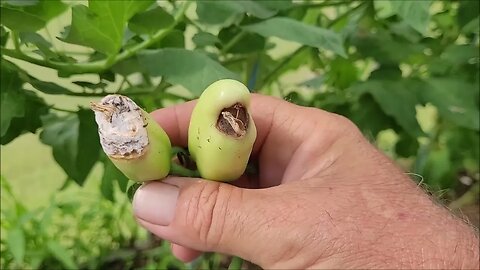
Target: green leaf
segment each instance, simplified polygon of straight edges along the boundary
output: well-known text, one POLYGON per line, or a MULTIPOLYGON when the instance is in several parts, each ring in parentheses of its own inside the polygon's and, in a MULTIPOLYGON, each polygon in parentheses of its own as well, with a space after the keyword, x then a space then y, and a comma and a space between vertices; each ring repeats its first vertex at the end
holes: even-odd
POLYGON ((1 110, 0 119, 0 130, 1 144, 7 144, 25 131, 35 132, 41 125, 40 116, 48 113, 48 108, 43 99, 40 98, 33 92, 22 88, 23 82, 20 76, 26 77, 25 72, 12 63, 2 58, 1 62, 0 99, 1 110))
POLYGON ((478 161, 480 157, 480 137, 478 131, 474 131, 469 129, 461 128, 456 128, 444 131, 442 135, 445 137, 447 146, 451 151, 451 160, 458 162, 462 162, 466 159, 470 158, 478 161))
POLYGON ((56 95, 68 95, 73 93, 73 92, 57 84, 50 82, 42 81, 37 79, 31 76, 28 82, 29 83, 35 88, 40 91, 47 94, 56 95))
POLYGON ((9 249, 13 256, 13 257, 17 264, 23 264, 24 260, 25 252, 25 236, 23 230, 19 227, 14 227, 14 228, 8 231, 6 242, 9 249))
POLYGON ((30 32, 21 32, 19 36, 22 43, 29 44, 33 44, 39 49, 42 54, 46 59, 50 59, 58 57, 59 56, 52 51, 49 49, 52 47, 51 43, 46 40, 45 38, 40 35, 36 33, 30 32))
POLYGON ((106 176, 106 172, 104 172, 104 174, 101 180, 100 189, 101 193, 105 199, 110 200, 108 201, 114 202, 114 188, 113 183, 114 179, 113 179, 107 175, 106 176))
POLYGON ((6 42, 7 43, 10 33, 2 26, 0 26, 0 44, 1 46, 5 46, 6 42))
POLYGON ((343 45, 343 41, 340 35, 332 31, 302 23, 289 18, 283 18, 277 17, 254 24, 243 26, 245 30, 257 33, 266 37, 270 37, 273 36, 292 41, 302 44, 314 47, 330 50, 343 57, 346 57, 346 53, 343 45))
POLYGON ((10 126, 12 119, 18 117, 23 117, 25 114, 25 95, 23 94, 21 88, 13 91, 2 91, 0 94, 1 98, 0 102, 1 106, 1 115, 0 119, 1 129, 0 136, 4 136, 7 132, 10 126))
POLYGON ((220 42, 220 41, 217 36, 207 32, 198 32, 193 36, 192 40, 196 45, 197 47, 201 47, 212 46, 220 42))
POLYGON ((196 10, 199 21, 208 24, 227 26, 240 21, 244 13, 248 13, 248 14, 258 18, 264 19, 274 15, 278 12, 272 8, 272 3, 263 3, 260 1, 242 0, 244 1, 198 1, 196 10), (216 14, 213 17, 212 14, 216 14))
POLYGON ((480 2, 478 1, 459 1, 459 4, 457 14, 457 21, 459 25, 460 28, 462 28, 468 24, 473 20, 479 16, 480 12, 480 2))
POLYGON ((360 129, 364 134, 370 138, 376 138, 379 132, 386 129, 391 128, 397 129, 398 126, 393 118, 385 113, 382 108, 372 95, 368 94, 366 95, 362 95, 359 99, 355 104, 351 105, 351 110, 348 114, 347 117, 353 121, 360 129))
POLYGON ((40 0, 2 0, 7 4, 13 6, 28 6, 37 5, 39 1, 40 0))
POLYGON ((18 74, 18 68, 12 63, 7 61, 2 58, 1 63, 1 68, 0 72, 1 76, 0 85, 1 85, 0 92, 0 102, 1 106, 0 108, 1 112, 0 117, 0 136, 3 137, 6 133, 10 126, 12 119, 16 117, 23 117, 25 113, 25 96, 22 91, 21 87, 23 83, 18 74))
MULTIPOLYGON (((234 54, 244 54, 264 50, 266 42, 264 37, 255 33, 244 32, 241 37, 235 45, 229 48, 226 52, 234 54)), ((230 42, 234 38, 243 31, 239 28, 234 26, 230 26, 232 27, 225 28, 220 31, 217 38, 221 40, 222 46, 224 46, 230 42)))
POLYGON ((196 12, 200 22, 207 24, 225 26, 229 26, 235 22, 240 21, 243 16, 242 12, 235 7, 236 5, 231 1, 196 1, 196 12), (212 16, 213 13, 216 16, 212 16))
POLYGON ((100 147, 98 133, 93 114, 90 110, 85 110, 81 109, 75 114, 62 118, 45 119, 45 126, 40 136, 42 142, 52 147, 54 158, 70 178, 80 185, 82 185, 93 166, 98 159, 100 147))
POLYGON ((47 22, 66 11, 68 6, 59 0, 40 0, 37 4, 33 5, 17 6, 13 6, 9 7, 5 6, 0 6, 1 19, 1 23, 12 30, 23 32, 34 32, 44 27, 47 22))
POLYGON ((21 89, 18 91, 22 92, 25 97, 25 102, 23 106, 25 112, 23 117, 16 117, 11 120, 10 125, 7 131, 1 138, 1 144, 3 145, 8 143, 20 135, 27 131, 32 133, 36 132, 38 128, 42 126, 42 123, 40 119, 43 115, 47 114, 50 108, 45 104, 44 100, 40 98, 33 92, 29 90, 21 89))
POLYGON ((146 9, 154 2, 153 0, 143 1, 128 0, 122 1, 109 1, 89 0, 89 7, 78 5, 72 7, 72 21, 70 29, 64 41, 71 43, 90 47, 108 55, 116 54, 120 50, 124 35, 126 25, 128 20, 137 13, 146 9))
POLYGON ((430 186, 436 189, 441 189, 450 188, 453 181, 451 181, 452 177, 453 177, 451 167, 452 169, 452 164, 450 158, 450 153, 449 149, 445 147, 442 147, 437 149, 433 149, 428 155, 424 169, 420 173, 424 178, 425 182, 430 186))
POLYGON ((424 45, 408 42, 404 40, 395 39, 389 32, 383 30, 379 30, 376 32, 369 33, 359 32, 356 33, 352 40, 352 45, 356 46, 362 58, 366 58, 371 57, 381 64, 385 64, 389 65, 406 62, 414 55, 423 55, 424 45))
POLYGON ((372 80, 400 80, 402 77, 402 72, 398 65, 381 65, 370 74, 369 79, 372 80))
POLYGON ((419 145, 417 138, 413 137, 406 133, 400 133, 399 139, 396 144, 395 146, 395 150, 398 155, 406 158, 411 157, 416 155, 418 151, 419 145))
POLYGON ((171 48, 184 48, 185 46, 185 41, 184 32, 176 29, 174 30, 173 30, 169 33, 162 39, 158 42, 152 45, 149 49, 171 48))
POLYGON ((139 62, 137 58, 138 57, 132 57, 122 61, 118 62, 111 68, 114 72, 124 76, 127 76, 131 74, 139 72, 140 73, 146 72, 143 67, 139 62))
POLYGON ((55 258, 61 262, 66 269, 78 269, 78 267, 74 261, 72 256, 68 251, 68 250, 63 247, 57 242, 51 240, 47 242, 47 247, 49 251, 55 258))
POLYGON ((477 17, 471 21, 462 28, 462 33, 468 34, 471 33, 476 33, 480 31, 480 17, 477 17))
POLYGON ((271 9, 272 5, 269 6, 265 4, 260 1, 232 1, 232 3, 236 4, 236 8, 237 10, 241 10, 246 13, 253 16, 261 19, 265 19, 273 16, 277 13, 276 11, 271 9))
POLYGON ((127 188, 128 179, 122 172, 118 170, 115 166, 109 159, 105 157, 104 162, 104 172, 102 178, 102 193, 107 199, 111 199, 113 202, 113 181, 117 181, 119 187, 121 191, 125 192, 127 188))
POLYGON ((415 82, 401 81, 373 80, 350 87, 350 91, 356 94, 370 93, 374 98, 386 115, 390 116, 409 134, 413 137, 418 137, 424 135, 416 119, 416 105, 420 103, 417 97, 416 91, 418 87, 415 82))
POLYGON ((153 34, 161 29, 165 28, 169 26, 174 22, 174 18, 161 7, 157 7, 137 14, 133 16, 130 20, 128 25, 129 29, 138 34, 153 34))
POLYGON ((76 84, 77 85, 85 88, 94 89, 102 89, 106 87, 107 85, 107 84, 103 82, 95 83, 84 81, 73 81, 72 83, 76 84))
POLYGON ((359 73, 353 62, 344 58, 337 57, 332 61, 330 62, 329 67, 330 68, 326 74, 327 79, 326 80, 327 83, 335 87, 340 89, 344 89, 348 87, 353 83, 358 80, 359 73))
POLYGON ((468 83, 457 79, 447 78, 432 78, 426 81, 430 87, 421 92, 424 102, 429 102, 437 107, 441 116, 459 126, 475 130, 479 130, 480 126, 480 112, 478 106, 478 85, 468 83))
POLYGON ((478 59, 479 55, 479 51, 478 46, 471 44, 461 44, 463 45, 456 44, 452 44, 447 47, 441 55, 440 58, 446 60, 452 64, 457 65, 463 65, 471 63, 474 63, 475 59, 478 59))
POLYGON ((260 5, 264 6, 266 8, 273 10, 283 10, 288 9, 293 7, 294 5, 291 0, 284 0, 280 1, 276 0, 253 0, 260 5))
POLYGON ((299 86, 303 86, 314 89, 320 89, 320 87, 324 84, 324 80, 325 80, 324 76, 319 75, 311 79, 305 81, 299 84, 299 86))
POLYGON ((393 23, 389 25, 392 33, 402 37, 409 41, 409 42, 416 43, 422 39, 422 36, 405 22, 401 21, 402 22, 393 23))
POLYGON ((391 1, 391 5, 394 12, 413 28, 419 32, 425 34, 430 19, 429 8, 430 10, 431 1, 427 0, 418 1, 412 0, 406 0, 402 1, 391 1))
POLYGON ((16 31, 36 31, 42 28, 45 24, 45 22, 38 18, 21 10, 12 8, 5 7, 1 6, 0 9, 1 19, 1 23, 10 29, 16 31))
POLYGON ((228 70, 215 61, 200 52, 181 49, 162 49, 158 50, 147 51, 140 53, 138 57, 140 65, 144 67, 152 76, 165 76, 168 83, 180 84, 197 96, 201 94, 206 87, 215 81, 227 78, 236 79, 237 75, 228 70))

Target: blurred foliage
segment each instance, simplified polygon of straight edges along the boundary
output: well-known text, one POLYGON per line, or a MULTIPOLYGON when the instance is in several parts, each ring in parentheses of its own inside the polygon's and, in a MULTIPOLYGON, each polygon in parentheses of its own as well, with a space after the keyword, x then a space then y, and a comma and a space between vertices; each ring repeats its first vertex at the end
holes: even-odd
POLYGON ((26 132, 39 133, 41 142, 52 147, 52 155, 70 180, 82 186, 95 164, 103 163, 104 171, 100 188, 104 199, 79 208, 77 201, 57 201, 53 195, 49 208, 28 210, 9 190, 7 181, 2 178, 2 195, 10 204, 8 210, 2 205, 1 269, 24 267, 52 269, 63 268, 196 268, 218 268, 226 264, 220 256, 214 255, 190 265, 182 265, 171 256, 165 243, 149 250, 136 247, 136 226, 125 223, 125 197, 119 201, 113 195, 114 184, 125 193, 129 182, 102 154, 92 113, 86 108, 70 111, 57 104, 48 104, 42 96, 55 95, 98 98, 109 93, 120 93, 131 97, 148 111, 197 98, 206 86, 218 79, 233 78, 242 81, 254 92, 278 96, 297 104, 319 108, 344 115, 354 121, 369 139, 375 141, 388 131, 395 134, 393 150, 382 149, 409 171, 422 177, 422 181, 433 192, 443 192, 446 199, 452 200, 462 196, 479 181, 479 1, 352 1, 348 0, 328 1, 207 1, 193 2, 144 0, 65 2, 58 0, 5 0, 0 3, 1 85, 1 145, 8 144, 26 132), (23 61, 56 70, 59 81, 35 77, 17 64, 23 61), (70 11, 71 19, 58 36, 52 37, 45 27, 70 11), (274 51, 282 46, 278 39, 296 44, 292 50, 275 55, 274 51), (69 46, 55 46, 59 43, 84 46, 84 53, 80 54, 61 49, 69 46), (96 79, 91 81, 78 80, 78 74, 94 74, 96 79), (63 222, 68 219, 78 221, 73 229, 63 222), (70 79, 71 87, 61 86, 60 79, 70 79), (304 81, 287 80, 288 75, 304 81))

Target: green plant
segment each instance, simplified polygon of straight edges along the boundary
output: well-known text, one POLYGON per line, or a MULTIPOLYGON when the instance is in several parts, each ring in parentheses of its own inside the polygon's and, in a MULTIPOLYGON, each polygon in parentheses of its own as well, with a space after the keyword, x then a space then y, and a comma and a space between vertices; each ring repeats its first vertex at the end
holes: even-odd
MULTIPOLYGON (((99 98, 109 94, 120 94, 130 97, 147 112, 163 107, 197 98, 208 85, 220 79, 237 79, 246 85, 250 91, 277 96, 301 105, 315 107, 344 115, 356 123, 364 134, 412 174, 423 176, 422 182, 434 193, 440 193, 456 207, 475 202, 475 196, 464 196, 478 188, 479 176, 479 21, 479 1, 352 1, 348 0, 328 1, 204 1, 192 2, 168 1, 113 1, 63 2, 58 0, 4 1, 0 2, 1 88, 1 145, 9 144, 25 132, 40 133, 41 142, 52 147, 52 155, 67 175, 68 181, 83 185, 95 164, 101 163, 104 169, 100 189, 105 198, 114 201, 113 190, 115 181, 123 192, 127 191, 128 180, 102 152, 93 113, 85 106, 69 107, 51 97, 64 96, 76 100, 82 97, 99 98), (52 70, 56 72, 52 79, 43 76, 52 70)), ((20 235, 12 224, 7 231, 20 235)))

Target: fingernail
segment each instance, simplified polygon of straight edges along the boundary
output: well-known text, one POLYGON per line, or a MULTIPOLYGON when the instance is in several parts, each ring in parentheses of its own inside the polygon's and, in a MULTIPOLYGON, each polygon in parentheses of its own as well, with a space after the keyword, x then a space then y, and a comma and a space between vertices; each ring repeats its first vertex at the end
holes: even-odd
POLYGON ((136 217, 151 223, 158 225, 166 226, 170 224, 174 217, 177 199, 178 197, 179 191, 178 187, 160 182, 152 182, 143 186, 136 191, 133 201, 133 210, 136 217))

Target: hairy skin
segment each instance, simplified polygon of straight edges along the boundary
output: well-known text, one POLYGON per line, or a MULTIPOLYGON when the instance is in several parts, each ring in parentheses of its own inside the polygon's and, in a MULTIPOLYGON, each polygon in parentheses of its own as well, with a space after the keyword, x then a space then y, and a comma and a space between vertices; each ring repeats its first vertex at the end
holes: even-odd
MULTIPOLYGON (((256 95, 252 100, 252 115, 258 128, 258 135, 253 150, 253 155, 260 167, 258 178, 241 178, 232 185, 198 179, 169 178, 162 183, 150 183, 138 190, 134 200, 134 212, 140 224, 157 235, 174 243, 172 249, 176 257, 189 262, 203 251, 215 251, 239 256, 267 269, 374 268, 423 268, 427 269, 464 268, 479 268, 478 236, 471 227, 434 202, 389 159, 368 142, 351 122, 343 117, 320 110, 296 106, 274 98, 256 95), (175 200, 172 205, 163 200, 166 194, 175 200), (173 210, 171 214, 165 214, 170 206, 173 210)), ((189 117, 193 104, 189 103, 157 111, 152 114, 167 132, 174 145, 185 145, 189 117)))

